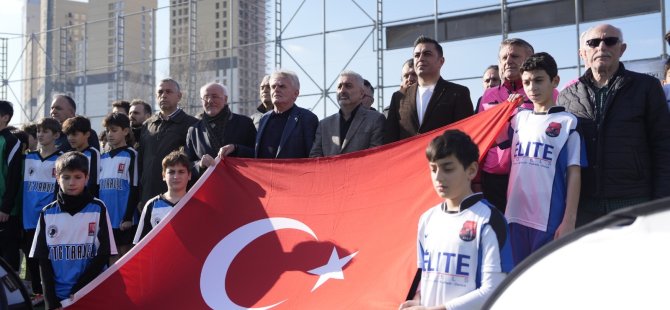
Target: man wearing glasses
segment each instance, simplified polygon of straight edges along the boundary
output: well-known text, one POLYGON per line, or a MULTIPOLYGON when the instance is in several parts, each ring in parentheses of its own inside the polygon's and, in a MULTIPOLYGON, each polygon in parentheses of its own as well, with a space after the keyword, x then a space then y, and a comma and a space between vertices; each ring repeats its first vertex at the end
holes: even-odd
POLYGON ((256 134, 256 129, 250 117, 233 113, 230 109, 227 102, 228 96, 227 88, 223 85, 218 83, 209 83, 200 88, 200 94, 203 111, 199 116, 200 120, 188 129, 185 152, 193 164, 195 169, 199 174, 215 164, 214 159, 224 146, 230 145, 231 150, 229 156, 236 156, 235 145, 243 145, 249 148, 253 148, 256 134))
POLYGON ((670 195, 670 120, 670 115, 660 83, 655 77, 626 70, 619 60, 626 48, 621 30, 611 25, 603 24, 589 29, 585 37, 585 55, 591 68, 579 79, 580 83, 569 86, 560 93, 558 104, 564 106, 579 119, 578 127, 586 144, 588 167, 582 170, 582 185, 577 218, 577 226, 583 225, 615 210, 670 195))

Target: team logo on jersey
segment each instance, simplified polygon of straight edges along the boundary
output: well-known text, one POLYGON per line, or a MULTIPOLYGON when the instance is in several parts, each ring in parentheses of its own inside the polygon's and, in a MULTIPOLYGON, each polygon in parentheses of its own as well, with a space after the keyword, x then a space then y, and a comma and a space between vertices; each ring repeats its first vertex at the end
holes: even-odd
POLYGON ((88 236, 94 236, 95 234, 96 223, 94 222, 89 222, 88 225, 88 236))
POLYGON ((560 131, 562 127, 560 123, 555 122, 551 122, 548 126, 545 132, 549 137, 557 137, 560 133, 560 131))
POLYGON ((30 168, 29 171, 29 175, 32 176, 33 175, 35 171, 34 168, 30 168))
POLYGON ((50 225, 47 229, 47 234, 50 238, 54 238, 57 236, 58 236, 59 231, 56 225, 50 225))
POLYGON ((475 221, 466 221, 463 225, 460 231, 459 237, 464 241, 471 241, 475 239, 476 237, 476 233, 477 225, 475 221))
POLYGON ((125 163, 119 163, 117 170, 118 173, 123 173, 125 169, 125 163))
POLYGON ((160 223, 161 219, 159 216, 154 216, 156 217, 153 217, 151 221, 152 223, 152 227, 154 227, 160 223))

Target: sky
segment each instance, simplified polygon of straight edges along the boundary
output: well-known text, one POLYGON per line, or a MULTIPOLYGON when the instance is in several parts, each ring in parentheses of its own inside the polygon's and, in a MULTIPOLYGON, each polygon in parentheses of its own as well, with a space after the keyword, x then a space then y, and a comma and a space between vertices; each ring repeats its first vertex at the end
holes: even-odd
MULTIPOLYGON (((310 0, 301 5, 302 0, 283 0, 282 12, 284 28, 283 39, 282 67, 298 73, 301 83, 301 95, 296 104, 312 109, 319 118, 338 112, 334 94, 323 104, 320 94, 324 88, 333 94, 338 73, 345 69, 356 71, 376 85, 377 75, 375 40, 372 17, 376 15, 376 0, 330 0, 326 1, 310 0), (313 35, 324 31, 324 10, 326 35, 313 35), (360 26, 360 29, 341 30, 360 26)), ((469 87, 473 103, 483 92, 479 78, 487 66, 497 63, 498 45, 502 37, 498 35, 481 38, 442 43, 445 53, 445 63, 441 71, 444 78, 469 87)), ((606 21, 622 29, 628 46, 622 61, 658 57, 663 54, 661 14, 655 13, 606 21)), ((562 81, 560 86, 577 76, 577 52, 576 27, 573 25, 542 30, 510 34, 509 37, 519 37, 531 42, 536 52, 545 51, 553 55, 560 67, 573 67, 559 71, 562 81)), ((9 78, 10 82, 9 101, 17 102, 12 92, 21 96, 20 82, 12 82, 22 79, 21 51, 24 43, 17 35, 21 33, 23 23, 22 8, 25 0, 2 0, 3 8, 0 12, 0 37, 10 37, 8 69, 12 74, 9 78)), ((412 1, 412 11, 407 11, 407 1, 385 0, 383 8, 383 19, 385 23, 407 19, 414 21, 431 20, 435 10, 435 1, 412 1)), ((392 94, 398 87, 402 63, 412 55, 411 47, 384 51, 384 105, 388 105, 392 94)), ((442 15, 469 8, 499 4, 500 0, 440 0, 437 12, 442 15)), ((157 14, 162 20, 158 21, 157 42, 168 42, 159 38, 167 38, 167 9, 157 14)), ((269 58, 268 73, 274 68, 274 43, 266 43, 269 58)), ((157 66, 157 77, 167 72, 168 61, 158 61, 157 66)), ((157 45, 157 57, 167 56, 167 44, 157 45)), ((579 24, 581 32, 598 23, 579 24)), ((269 12, 268 27, 274 26, 273 13, 269 12)), ((170 1, 158 0, 159 7, 167 5, 170 1)), ((270 41, 275 36, 272 28, 268 32, 270 41)), ((11 123, 21 122, 21 117, 15 117, 11 123)), ((267 6, 274 9, 274 2, 267 6)), ((670 0, 665 0, 667 8, 670 0)))

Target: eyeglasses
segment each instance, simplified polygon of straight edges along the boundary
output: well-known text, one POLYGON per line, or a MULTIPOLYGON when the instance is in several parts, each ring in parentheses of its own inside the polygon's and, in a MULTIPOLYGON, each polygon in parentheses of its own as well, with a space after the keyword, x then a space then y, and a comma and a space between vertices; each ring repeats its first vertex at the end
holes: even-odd
POLYGON ((615 45, 619 42, 619 38, 617 37, 607 37, 603 39, 598 38, 590 39, 586 41, 586 45, 592 48, 595 48, 599 46, 601 42, 604 42, 606 46, 610 47, 615 45))

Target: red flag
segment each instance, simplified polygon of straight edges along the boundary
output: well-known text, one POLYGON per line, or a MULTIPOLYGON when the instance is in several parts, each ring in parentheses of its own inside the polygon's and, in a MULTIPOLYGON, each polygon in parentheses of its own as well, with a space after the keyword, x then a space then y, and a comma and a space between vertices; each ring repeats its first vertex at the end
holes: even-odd
POLYGON ((425 149, 429 142, 447 128, 464 130, 478 145, 482 156, 492 144, 514 108, 514 104, 502 104, 498 107, 436 131, 374 149, 328 158, 284 160, 262 160, 227 158, 206 173, 166 219, 126 256, 75 295, 74 309, 271 309, 395 309, 405 298, 416 270, 416 234, 419 215, 441 201, 432 188, 425 149))

